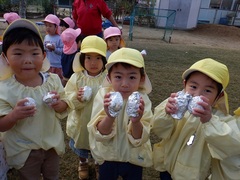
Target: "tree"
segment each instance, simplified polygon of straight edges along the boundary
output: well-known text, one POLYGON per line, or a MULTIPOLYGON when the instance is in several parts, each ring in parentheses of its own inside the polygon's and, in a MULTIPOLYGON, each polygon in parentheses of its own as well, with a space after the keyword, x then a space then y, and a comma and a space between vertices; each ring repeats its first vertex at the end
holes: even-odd
POLYGON ((25 18, 26 18, 27 3, 27 0, 19 0, 19 13, 20 17, 25 18))

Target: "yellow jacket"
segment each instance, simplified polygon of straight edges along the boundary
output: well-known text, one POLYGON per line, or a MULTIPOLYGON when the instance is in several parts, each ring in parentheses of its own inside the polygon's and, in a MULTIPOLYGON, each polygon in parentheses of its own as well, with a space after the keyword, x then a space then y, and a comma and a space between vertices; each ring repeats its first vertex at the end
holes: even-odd
POLYGON ((87 127, 88 122, 90 121, 92 108, 93 104, 93 100, 103 81, 106 75, 106 71, 102 73, 95 77, 92 77, 84 73, 84 71, 82 72, 74 73, 71 77, 66 85, 65 89, 66 97, 67 95, 67 99, 66 101, 69 107, 69 112, 67 121, 66 130, 67 135, 73 139, 75 143, 75 147, 81 149, 90 149, 89 144, 88 132, 87 127), (77 98, 77 93, 80 87, 85 87, 83 86, 88 86, 92 88, 92 95, 90 100, 88 101, 80 102, 77 98))
POLYGON ((64 138, 62 129, 60 124, 59 119, 65 117, 66 113, 58 114, 51 108, 43 102, 43 96, 49 92, 55 90, 60 94, 61 98, 64 98, 64 89, 58 76, 50 73, 45 82, 41 86, 33 87, 28 87, 21 84, 13 77, 7 79, 0 82, 0 116, 4 116, 10 112, 16 104, 18 100, 30 97, 34 99, 36 103, 37 112, 33 117, 29 117, 17 122, 14 127, 7 131, 3 133, 3 140, 4 146, 6 150, 6 157, 8 165, 17 169, 19 169, 23 166, 31 151, 32 150, 42 149, 47 150, 54 148, 58 155, 63 154, 65 150, 64 138))
POLYGON ((150 135, 150 122, 152 119, 151 102, 147 95, 140 92, 143 99, 145 103, 145 107, 143 116, 141 120, 143 126, 143 130, 141 139, 134 139, 131 134, 131 122, 128 117, 126 111, 126 100, 124 100, 123 107, 119 114, 116 118, 111 134, 107 135, 103 135, 97 130, 96 125, 102 118, 106 116, 103 106, 104 95, 109 92, 113 91, 110 86, 105 88, 101 88, 97 94, 94 100, 94 105, 92 113, 92 118, 88 125, 89 137, 90 146, 92 154, 95 160, 100 164, 106 161, 129 162, 130 163, 144 167, 152 166, 152 150, 149 137, 150 135))
POLYGON ((185 113, 184 117, 180 120, 175 120, 169 115, 165 113, 165 107, 167 99, 155 108, 152 127, 154 132, 162 141, 154 145, 153 152, 154 168, 159 171, 163 171, 167 170, 171 175, 173 179, 182 180, 200 180, 205 179, 209 174, 211 163, 213 158, 220 160, 222 160, 231 156, 239 154, 240 150, 240 137, 239 128, 232 129, 232 125, 236 124, 236 118, 229 115, 225 115, 220 111, 214 108, 212 118, 209 122, 202 124, 199 119, 188 112, 185 113), (196 136, 195 137, 192 145, 186 145, 192 135, 196 136))

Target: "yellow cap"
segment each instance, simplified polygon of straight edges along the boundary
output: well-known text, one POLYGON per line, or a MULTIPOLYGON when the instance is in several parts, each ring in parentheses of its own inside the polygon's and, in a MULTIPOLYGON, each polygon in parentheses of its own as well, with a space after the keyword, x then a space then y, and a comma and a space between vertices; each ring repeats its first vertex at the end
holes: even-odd
POLYGON ((216 104, 216 107, 220 109, 225 113, 228 113, 229 111, 228 101, 227 94, 224 90, 225 90, 228 85, 229 81, 229 72, 227 66, 221 63, 210 58, 207 58, 200 60, 195 63, 181 75, 184 80, 190 74, 195 71, 198 71, 206 75, 215 81, 219 83, 223 86, 224 96, 225 100, 223 102, 222 98, 219 99, 216 104))
MULTIPOLYGON (((144 68, 144 72, 145 70, 145 67, 144 60, 140 52, 137 50, 130 48, 121 48, 114 52, 110 55, 107 63, 105 66, 108 71, 115 63, 125 63, 129 64, 138 68, 144 68)), ((142 89, 147 93, 147 94, 151 92, 152 88, 151 82, 150 81, 145 71, 145 79, 142 89)), ((104 86, 108 86, 109 84, 107 80, 108 79, 105 79, 103 85, 104 86)))
POLYGON ((92 36, 88 36, 84 38, 81 44, 81 53, 97 53, 105 57, 106 57, 107 45, 105 41, 101 38, 97 36, 93 35, 92 36))

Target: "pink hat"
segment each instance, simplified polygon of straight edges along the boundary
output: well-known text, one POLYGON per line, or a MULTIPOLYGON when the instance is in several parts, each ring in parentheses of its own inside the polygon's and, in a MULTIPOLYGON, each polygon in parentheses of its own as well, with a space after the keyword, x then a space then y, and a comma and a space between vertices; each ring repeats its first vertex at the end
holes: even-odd
POLYGON ((9 12, 11 13, 5 13, 3 16, 4 18, 9 24, 16 20, 21 18, 18 14, 14 12, 9 12))
POLYGON ((58 26, 60 25, 60 20, 56 15, 50 14, 46 16, 44 20, 41 21, 46 22, 48 22, 54 24, 58 26))
POLYGON ((70 28, 74 28, 75 26, 75 24, 73 20, 69 17, 66 17, 62 19, 64 22, 68 24, 70 28))
POLYGON ((121 36, 121 32, 119 28, 117 27, 110 27, 104 30, 104 38, 105 40, 110 37, 115 36, 121 36))
POLYGON ((42 20, 42 22, 46 22, 54 24, 57 26, 57 32, 55 33, 60 34, 61 31, 59 26, 60 24, 60 20, 56 15, 50 14, 46 16, 44 20, 42 20))
POLYGON ((66 54, 72 54, 77 51, 78 46, 77 48, 76 38, 81 34, 81 30, 80 28, 74 29, 70 28, 68 28, 64 31, 63 31, 61 35, 60 34, 63 44, 64 44, 63 48, 63 52, 66 54))

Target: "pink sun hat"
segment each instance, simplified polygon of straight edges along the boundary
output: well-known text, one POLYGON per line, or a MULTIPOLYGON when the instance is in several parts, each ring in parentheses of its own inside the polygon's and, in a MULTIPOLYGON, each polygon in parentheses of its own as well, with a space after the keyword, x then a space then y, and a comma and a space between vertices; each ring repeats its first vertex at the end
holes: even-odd
POLYGON ((54 24, 57 26, 57 32, 55 33, 60 34, 60 25, 59 27, 60 23, 60 20, 57 16, 53 14, 50 14, 46 16, 44 20, 42 20, 42 22, 46 22, 54 24))
POLYGON ((81 29, 79 28, 76 29, 68 28, 66 30, 62 32, 61 37, 61 39, 64 45, 63 48, 63 52, 66 54, 72 54, 77 51, 78 47, 77 44, 76 39, 81 33, 81 29))
POLYGON ((117 27, 110 27, 104 30, 104 38, 105 40, 110 37, 115 36, 121 36, 122 33, 121 32, 119 28, 117 27))
POLYGON ((61 20, 68 24, 70 28, 74 28, 75 26, 75 24, 73 20, 69 17, 66 17, 62 19, 61 20))
POLYGON ((18 14, 14 12, 9 12, 11 13, 5 13, 3 16, 4 18, 9 24, 16 20, 21 18, 18 14))

